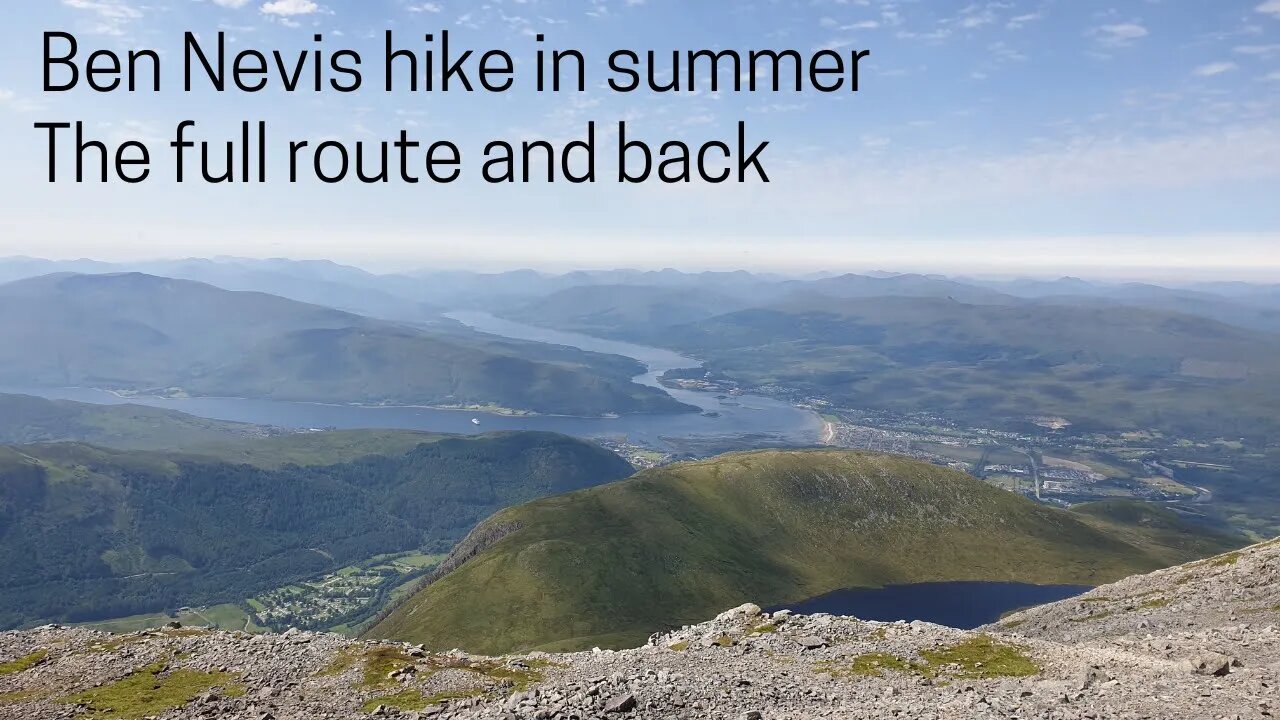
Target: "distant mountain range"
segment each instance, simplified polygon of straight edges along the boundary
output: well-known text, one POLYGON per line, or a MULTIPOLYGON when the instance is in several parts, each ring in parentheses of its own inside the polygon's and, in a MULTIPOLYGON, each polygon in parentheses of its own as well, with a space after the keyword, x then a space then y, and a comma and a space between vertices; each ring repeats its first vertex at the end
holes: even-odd
POLYGON ((256 292, 232 292, 206 284, 135 273, 101 275, 55 274, 0 285, 0 383, 12 387, 87 386, 118 391, 269 398, 285 400, 410 405, 487 406, 570 415, 689 410, 661 391, 629 381, 645 369, 634 360, 476 334, 449 323, 427 326, 390 322, 256 292))
POLYGON ((1073 512, 1047 508, 959 472, 903 458, 850 451, 758 451, 645 471, 626 481, 535 501, 499 512, 471 533, 426 587, 387 614, 368 634, 373 637, 424 643, 435 649, 461 647, 491 655, 533 649, 556 650, 636 646, 652 633, 672 629, 749 600, 767 605, 801 600, 841 588, 934 581, 973 580, 1100 585, 1131 574, 1206 556, 1243 543, 1242 539, 1187 524, 1165 510, 1128 502, 1073 512))
POLYGON ((1280 424, 1271 408, 1280 402, 1280 308, 1268 308, 1263 286, 1228 297, 1203 291, 1134 284, 1104 285, 1073 279, 982 284, 924 275, 842 275, 813 280, 772 282, 752 291, 729 292, 713 285, 678 288, 592 285, 563 290, 501 313, 524 322, 664 346, 701 358, 712 373, 750 388, 779 388, 797 398, 818 396, 848 408, 934 414, 980 425, 1028 428, 1031 416, 1064 416, 1080 431, 1157 430, 1181 436, 1267 439, 1280 437, 1280 424))
MULTIPOLYGON (((624 293, 614 300, 615 310, 626 316, 647 304, 644 299, 624 296, 638 287, 654 289, 653 304, 673 303, 661 290, 685 290, 721 299, 711 307, 722 307, 726 298, 752 306, 772 302, 794 292, 811 292, 844 298, 897 296, 947 298, 973 304, 1002 304, 1018 299, 1064 304, 1102 302, 1198 315, 1252 329, 1280 332, 1280 284, 1233 282, 1192 282, 1163 286, 1151 283, 1091 281, 1075 277, 1000 280, 878 271, 859 274, 818 273, 803 277, 743 271, 715 272, 649 271, 626 269, 550 273, 528 270, 489 273, 457 270, 418 270, 382 275, 324 260, 257 259, 225 257, 110 263, 91 260, 55 261, 23 257, 0 258, 0 283, 54 273, 99 274, 134 272, 202 282, 230 290, 257 291, 379 318, 416 321, 436 319, 442 310, 479 309, 538 317, 526 304, 540 302, 559 292, 596 287, 601 296, 624 293)), ((598 300, 576 310, 587 314, 601 305, 598 300)), ((560 323, 553 308, 545 321, 560 323)))
POLYGON ((942 415, 980 424, 1019 424, 1036 415, 1061 416, 1085 431, 1154 429, 1182 436, 1262 439, 1280 437, 1280 425, 1272 409, 1280 402, 1280 335, 1253 331, 1196 316, 1120 305, 1055 305, 1021 301, 1002 304, 965 304, 949 298, 887 297, 842 300, 817 294, 658 330, 666 344, 705 359, 710 370, 751 386, 780 385, 798 394, 825 397, 842 406, 942 415))

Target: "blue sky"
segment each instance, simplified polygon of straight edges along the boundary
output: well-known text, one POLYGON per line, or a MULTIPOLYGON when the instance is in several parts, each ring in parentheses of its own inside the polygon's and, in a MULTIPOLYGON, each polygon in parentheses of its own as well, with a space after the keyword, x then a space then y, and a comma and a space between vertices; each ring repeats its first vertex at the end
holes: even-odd
MULTIPOLYGON (((731 2, 663 0, 273 0, 39 0, 0 29, 0 151, 0 254, 120 258, 226 254, 333 258, 379 268, 414 266, 633 266, 944 270, 1050 274, 1280 278, 1280 0, 997 0, 818 0, 731 2), (167 180, 167 142, 177 121, 194 118, 209 139, 235 135, 239 119, 267 120, 275 142, 296 138, 378 141, 406 128, 425 143, 445 138, 461 145, 467 179, 450 186, 289 185, 278 172, 268 186, 174 185, 167 180), (772 143, 765 156, 772 184, 664 186, 485 185, 475 180, 487 139, 576 138, 593 119, 606 129, 622 118, 646 138, 697 141, 728 135, 745 119, 752 137, 772 143), (615 95, 602 88, 611 49, 703 49, 867 49, 859 93, 720 93, 615 95), (580 49, 588 56, 588 91, 538 95, 523 83, 506 95, 380 93, 381 37, 390 28, 407 48, 421 48, 421 34, 449 29, 457 46, 511 51, 525 80, 539 31, 550 46, 580 49), (222 29, 233 51, 313 48, 312 34, 321 33, 325 50, 354 47, 364 53, 369 87, 357 95, 272 90, 256 95, 179 92, 182 32, 188 29, 208 41, 222 29), (85 54, 95 49, 151 48, 163 54, 166 89, 160 94, 40 93, 41 32, 74 30, 85 54), (157 179, 139 186, 44 183, 44 139, 32 122, 80 120, 103 139, 142 138, 157 157, 157 179)), ((612 139, 602 129, 601 151, 607 157, 612 139)))

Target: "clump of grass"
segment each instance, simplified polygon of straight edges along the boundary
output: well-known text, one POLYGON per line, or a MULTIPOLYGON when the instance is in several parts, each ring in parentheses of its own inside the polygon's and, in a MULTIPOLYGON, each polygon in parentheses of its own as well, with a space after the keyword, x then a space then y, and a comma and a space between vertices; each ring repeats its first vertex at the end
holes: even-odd
POLYGON ((1016 628, 1025 624, 1028 621, 1024 619, 1018 619, 1014 620, 1002 621, 1001 626, 1008 629, 1016 628))
POLYGON ((960 677, 978 679, 1006 677, 1024 677, 1036 675, 1041 671, 1041 667, 1017 647, 999 642, 987 635, 983 634, 954 645, 938 649, 921 651, 921 655, 925 660, 929 671, 939 673, 946 668, 954 668, 951 673, 960 677))
POLYGON ((414 664, 416 659, 398 648, 379 647, 369 651, 365 654, 363 676, 361 687, 372 688, 384 687, 395 683, 394 679, 388 678, 390 674, 414 664))
POLYGON ((344 649, 335 655, 333 659, 328 666, 316 673, 316 676, 321 677, 340 675, 355 664, 359 659, 359 654, 349 649, 344 649))
POLYGON ((1156 609, 1168 606, 1171 602, 1171 600, 1167 598, 1157 598, 1143 602, 1139 605, 1139 609, 1156 609))
POLYGON ((436 693, 424 699, 425 705, 432 705, 451 700, 469 699, 482 695, 484 691, 477 689, 469 690, 453 690, 436 693))
POLYGON ((1232 566, 1238 563, 1243 555, 1238 551, 1234 551, 1206 561, 1210 567, 1217 567, 1232 566))
POLYGON ((1104 619, 1113 615, 1114 615, 1114 611, 1108 610, 1083 617, 1075 618, 1069 618, 1068 622, 1079 623, 1090 622, 1104 619))
POLYGON ((712 642, 715 645, 723 648, 732 646, 734 643, 733 639, 727 635, 721 635, 712 642))
POLYGON ((373 713, 380 705, 406 712, 415 712, 426 708, 429 702, 419 690, 408 689, 392 695, 376 697, 364 703, 361 710, 366 713, 373 713))
POLYGON ((0 676, 19 673, 29 669, 44 662, 48 656, 47 650, 37 650, 23 657, 4 663, 0 663, 0 676))
POLYGON ((770 623, 766 623, 752 628, 751 633, 765 634, 777 632, 777 625, 770 623))
POLYGON ((166 672, 166 663, 158 663, 133 672, 121 680, 66 697, 61 701, 84 706, 89 710, 89 717, 95 720, 138 720, 185 706, 201 694, 216 687, 231 685, 234 677, 228 673, 179 669, 166 672))
POLYGON ((881 677, 886 670, 903 673, 921 671, 916 665, 900 658, 886 653, 867 653, 855 657, 849 664, 839 664, 834 661, 821 662, 814 668, 818 672, 828 674, 835 678, 856 676, 869 677, 881 677))
POLYGON ((208 635, 211 631, 201 628, 166 628, 157 630, 148 630, 132 634, 114 635, 88 645, 84 652, 93 653, 113 653, 123 648, 146 643, 155 638, 173 638, 178 639, 208 635))
POLYGON ((503 683, 511 687, 517 692, 525 690, 530 686, 544 679, 543 669, 555 665, 548 660, 544 659, 531 659, 524 662, 524 667, 515 667, 495 662, 474 663, 464 669, 470 670, 486 677, 503 683))
POLYGON ((0 705, 24 703, 29 701, 41 699, 50 695, 50 691, 46 689, 36 688, 19 690, 0 693, 0 705))
POLYGON ((690 644, 686 641, 679 641, 668 646, 671 651, 681 652, 687 650, 690 644))

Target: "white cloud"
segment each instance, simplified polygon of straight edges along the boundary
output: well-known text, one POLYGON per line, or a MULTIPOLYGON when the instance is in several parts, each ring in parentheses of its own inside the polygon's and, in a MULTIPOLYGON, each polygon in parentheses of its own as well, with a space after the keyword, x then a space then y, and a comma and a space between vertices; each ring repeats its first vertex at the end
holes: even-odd
POLYGON ((262 5, 260 11, 264 14, 285 17, 311 14, 319 11, 319 6, 311 0, 273 0, 262 5))
POLYGON ((96 23, 88 28, 88 32, 94 34, 118 36, 123 35, 128 24, 143 17, 143 11, 123 0, 62 0, 63 4, 72 8, 94 14, 96 23))
POLYGON ((36 101, 18 96, 15 92, 4 88, 0 88, 0 108, 4 108, 14 112, 23 113, 32 112, 43 109, 43 105, 36 101))
POLYGON ((1280 19, 1280 0, 1268 0, 1256 7, 1256 11, 1262 13, 1272 15, 1280 19))
POLYGON ((1026 25, 1042 18, 1042 14, 1037 12, 1020 15, 1011 18, 1006 22, 1006 27, 1011 30, 1016 30, 1020 29, 1026 25))
POLYGON ((1136 23, 1122 23, 1118 24, 1105 25, 1095 29, 1093 33, 1101 43, 1113 46, 1126 46, 1138 39, 1148 36, 1150 32, 1143 26, 1136 23))
POLYGON ((1222 61, 1205 64, 1194 69, 1193 74, 1198 77, 1211 77, 1232 71, 1238 69, 1238 66, 1232 62, 1222 61))
POLYGON ((967 29, 975 29, 995 22, 996 18, 994 11, 988 7, 979 7, 975 5, 971 5, 962 10, 957 21, 960 27, 967 29))
POLYGON ((443 8, 441 4, 436 2, 425 2, 411 5, 406 8, 408 12, 417 13, 438 13, 442 12, 443 8))
POLYGON ((1254 45, 1238 46, 1233 49, 1235 53, 1244 55, 1260 57, 1269 57, 1274 54, 1280 53, 1280 44, 1268 44, 1266 45, 1254 45))
POLYGON ((241 8, 248 4, 252 0, 212 0, 213 3, 219 6, 235 9, 241 8))

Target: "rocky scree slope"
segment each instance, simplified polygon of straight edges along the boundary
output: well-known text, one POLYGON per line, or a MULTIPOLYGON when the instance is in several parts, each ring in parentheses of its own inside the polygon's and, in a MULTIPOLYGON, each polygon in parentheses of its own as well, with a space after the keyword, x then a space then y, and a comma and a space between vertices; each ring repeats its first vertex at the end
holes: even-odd
POLYGON ((766 614, 747 604, 707 622, 653 637, 639 649, 487 658, 455 651, 436 654, 416 645, 352 641, 338 636, 297 632, 260 636, 179 628, 116 636, 90 630, 54 627, 0 634, 0 715, 6 718, 144 718, 332 719, 368 716, 418 720, 454 718, 708 718, 772 720, 831 717, 966 718, 1271 718, 1280 704, 1280 540, 1101 587, 1081 597, 1025 611, 974 632, 921 623, 880 623, 823 615, 766 614))

